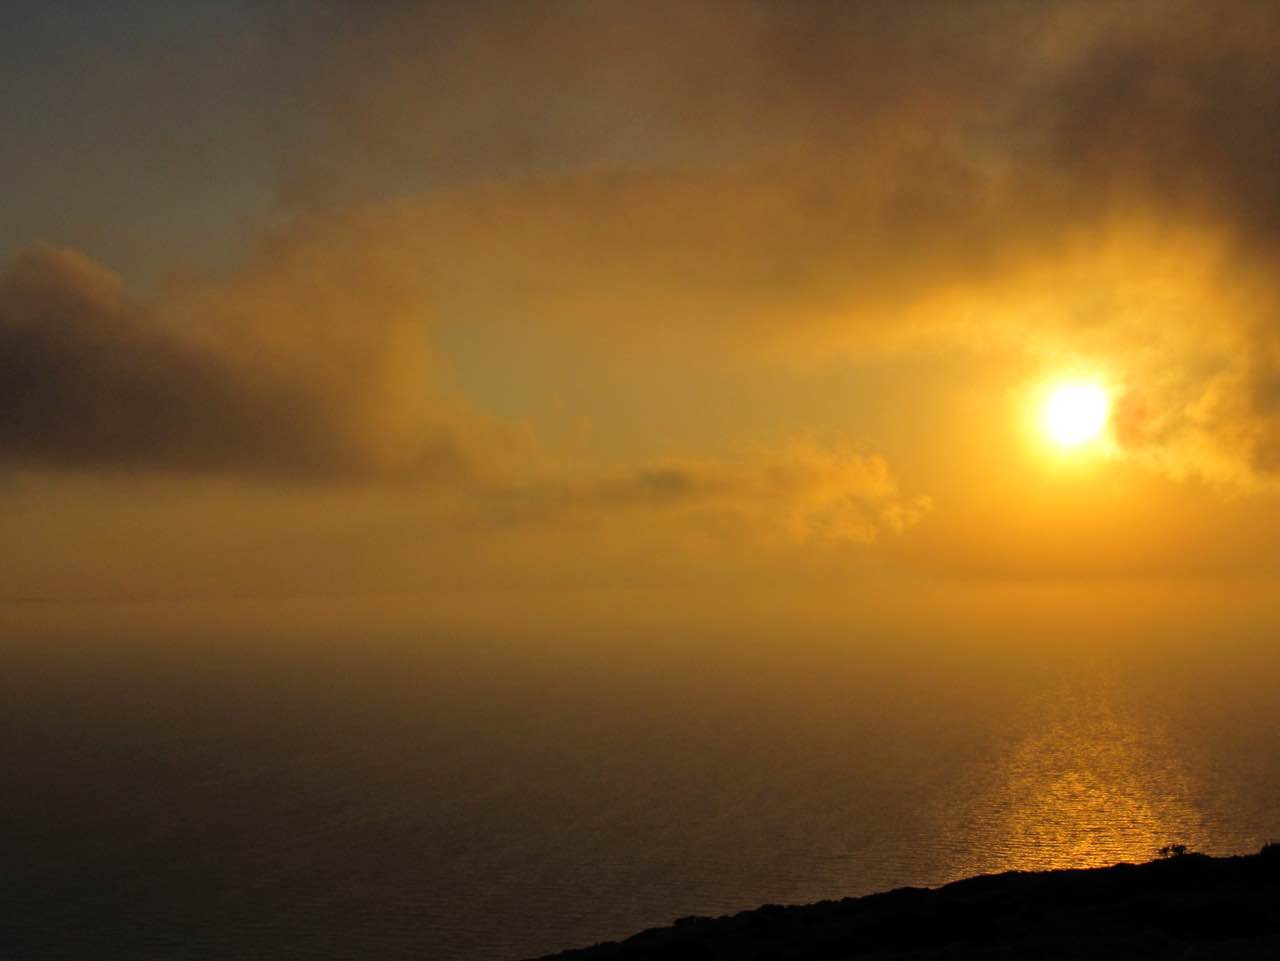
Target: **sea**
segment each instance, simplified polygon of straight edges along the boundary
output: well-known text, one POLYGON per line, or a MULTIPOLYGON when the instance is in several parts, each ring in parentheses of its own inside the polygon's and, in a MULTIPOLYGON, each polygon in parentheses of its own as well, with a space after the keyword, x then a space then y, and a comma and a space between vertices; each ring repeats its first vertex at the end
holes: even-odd
POLYGON ((1174 647, 1038 646, 1034 634, 994 650, 914 643, 871 645, 855 636, 735 644, 733 638, 525 640, 434 637, 233 642, 210 632, 200 640, 11 643, 4 651, 0 738, 1 957, 8 959, 361 959, 365 961, 513 961, 618 938, 689 915, 722 915, 762 905, 836 899, 905 886, 932 886, 974 874, 1146 861, 1171 842, 1213 854, 1247 853, 1280 835, 1280 675, 1264 644, 1231 646, 1212 636, 1174 647))

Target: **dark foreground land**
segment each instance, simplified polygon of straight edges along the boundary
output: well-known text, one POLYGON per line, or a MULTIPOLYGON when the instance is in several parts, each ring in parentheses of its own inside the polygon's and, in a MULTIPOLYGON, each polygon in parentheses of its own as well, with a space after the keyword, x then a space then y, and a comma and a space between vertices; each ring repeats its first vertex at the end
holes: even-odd
POLYGON ((754 959, 774 961, 834 961, 838 959, 1280 959, 1280 845, 1270 845, 1257 855, 1223 858, 1186 854, 1140 865, 975 877, 932 890, 907 888, 869 896, 790 907, 770 905, 728 917, 679 919, 672 927, 648 930, 628 939, 555 955, 556 961, 640 961, 644 959, 754 959))

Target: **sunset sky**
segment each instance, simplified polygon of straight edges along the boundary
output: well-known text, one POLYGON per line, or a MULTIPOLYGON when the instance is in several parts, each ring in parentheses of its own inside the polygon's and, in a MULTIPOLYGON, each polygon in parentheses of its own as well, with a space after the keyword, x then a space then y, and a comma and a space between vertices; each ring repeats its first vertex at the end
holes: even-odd
POLYGON ((6 546, 0 589, 0 636, 201 626, 417 629, 440 625, 532 632, 666 624, 748 627, 779 639, 799 625, 896 631, 967 622, 1053 630, 1170 629, 1211 620, 1215 631, 1249 633, 1280 588, 1280 7, 1270 2, 719 3, 17 2, 0 12, 0 527, 6 546))

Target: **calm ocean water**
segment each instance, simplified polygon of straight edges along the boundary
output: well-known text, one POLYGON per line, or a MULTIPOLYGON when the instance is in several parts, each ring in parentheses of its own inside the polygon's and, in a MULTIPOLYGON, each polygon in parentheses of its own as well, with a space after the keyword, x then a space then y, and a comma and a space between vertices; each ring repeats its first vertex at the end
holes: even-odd
POLYGON ((515 669, 502 657, 449 658, 432 650, 372 650, 353 643, 345 652, 175 646, 168 652, 59 650, 56 645, 6 652, 0 748, 3 770, 0 956, 10 958, 516 959, 623 935, 685 915, 730 913, 766 902, 804 902, 908 885, 933 885, 972 873, 1147 859, 1170 840, 1212 853, 1244 852, 1280 835, 1280 729, 1273 668, 1209 654, 991 658, 932 656, 922 646, 876 657, 789 652, 611 657, 526 650, 515 669))

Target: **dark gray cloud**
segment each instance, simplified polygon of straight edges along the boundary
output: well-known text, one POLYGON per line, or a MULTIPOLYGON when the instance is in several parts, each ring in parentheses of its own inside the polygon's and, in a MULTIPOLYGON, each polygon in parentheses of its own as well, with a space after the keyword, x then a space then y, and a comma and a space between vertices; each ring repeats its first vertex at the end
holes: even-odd
MULTIPOLYGON (((243 337, 234 342, 167 322, 129 301, 116 277, 76 252, 38 246, 19 257, 0 281, 0 461, 21 465, 282 476, 300 478, 355 478, 387 474, 420 479, 464 474, 469 468, 460 446, 445 428, 432 428, 426 410, 415 430, 407 428, 390 440, 403 445, 396 457, 385 457, 386 425, 361 417, 360 395, 386 399, 385 371, 355 350, 330 358, 343 371, 325 374, 306 358, 317 338, 297 339, 296 363, 274 361, 260 344, 243 337)), ((376 349, 385 332, 371 322, 360 330, 361 343, 371 340, 376 349)))
POLYGON ((1020 104, 1018 120, 1042 139, 1046 154, 1037 160, 1047 176, 1051 174, 1108 205, 1148 203, 1168 217, 1216 217, 1236 230, 1274 242, 1280 232, 1280 132, 1272 121, 1280 107, 1280 60, 1274 41, 1280 33, 1280 7, 1247 1, 1239 3, 1176 3, 1137 5, 1131 15, 1101 20, 1111 28, 1082 46, 1064 70, 1020 104))

